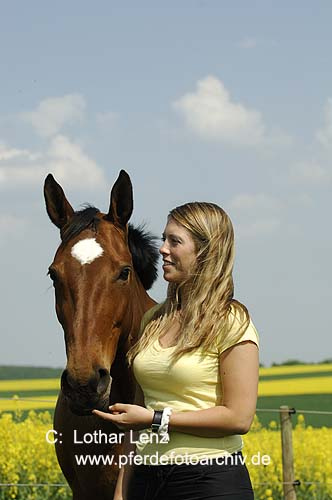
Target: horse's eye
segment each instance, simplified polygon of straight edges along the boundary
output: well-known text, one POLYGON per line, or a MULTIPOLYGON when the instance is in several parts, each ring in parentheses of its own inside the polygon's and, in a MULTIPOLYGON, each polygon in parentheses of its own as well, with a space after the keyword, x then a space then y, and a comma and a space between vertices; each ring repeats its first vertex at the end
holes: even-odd
POLYGON ((130 267, 126 267, 121 270, 121 271, 118 278, 119 280, 126 281, 128 278, 131 270, 130 267))

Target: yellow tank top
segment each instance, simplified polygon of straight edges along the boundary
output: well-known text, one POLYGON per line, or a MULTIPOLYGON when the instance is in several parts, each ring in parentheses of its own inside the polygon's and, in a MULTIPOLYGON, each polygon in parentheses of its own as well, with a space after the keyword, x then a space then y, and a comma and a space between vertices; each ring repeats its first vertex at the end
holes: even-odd
MULTIPOLYGON (((149 347, 136 356, 133 363, 134 375, 144 394, 146 408, 156 410, 171 407, 174 412, 193 411, 209 408, 222 404, 222 389, 220 377, 219 358, 224 349, 213 347, 206 353, 202 353, 200 349, 182 356, 176 363, 170 364, 170 356, 175 347, 162 348, 157 338, 149 347)), ((243 443, 240 435, 209 438, 174 431, 170 432, 170 439, 168 443, 157 442, 159 436, 148 428, 140 432, 140 438, 136 445, 136 454, 141 456, 142 463, 153 465, 186 462, 197 459, 215 458, 233 453, 242 449, 243 443)), ((258 345, 258 335, 252 321, 238 342, 249 340, 258 345)), ((142 322, 143 326, 148 322, 157 306, 149 310, 144 317, 142 322)), ((239 324, 235 322, 232 328, 238 328, 239 324)))

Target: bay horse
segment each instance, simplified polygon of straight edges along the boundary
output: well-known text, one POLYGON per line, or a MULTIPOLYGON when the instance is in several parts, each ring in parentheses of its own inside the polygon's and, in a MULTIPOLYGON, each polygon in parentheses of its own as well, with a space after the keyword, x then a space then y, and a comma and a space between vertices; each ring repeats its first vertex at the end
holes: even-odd
POLYGON ((54 424, 57 458, 64 475, 72 490, 74 500, 112 500, 118 472, 117 460, 122 451, 121 434, 116 426, 93 415, 92 409, 108 410, 108 406, 116 402, 132 403, 134 394, 134 380, 126 362, 126 351, 136 341, 142 315, 156 303, 146 292, 152 285, 157 276, 157 263, 158 255, 155 238, 141 228, 136 228, 128 224, 133 208, 132 184, 128 174, 122 169, 111 190, 109 210, 106 214, 91 206, 75 212, 66 197, 62 188, 50 173, 45 179, 44 193, 47 212, 51 220, 60 230, 61 241, 48 272, 55 290, 55 304, 57 317, 64 330, 67 364, 61 376, 61 388, 54 413, 54 424), (79 465, 77 456, 88 456, 103 457, 99 465, 79 465))

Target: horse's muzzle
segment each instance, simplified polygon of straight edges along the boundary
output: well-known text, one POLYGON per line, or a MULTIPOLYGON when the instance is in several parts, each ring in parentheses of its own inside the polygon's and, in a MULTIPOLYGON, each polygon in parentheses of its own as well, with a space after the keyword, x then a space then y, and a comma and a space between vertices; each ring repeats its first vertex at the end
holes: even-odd
POLYGON ((91 415, 91 411, 94 409, 106 410, 108 409, 111 384, 111 379, 109 371, 101 368, 96 370, 93 376, 90 377, 88 381, 83 384, 77 379, 71 376, 71 375, 67 369, 64 370, 61 377, 61 389, 66 397, 72 412, 78 415, 91 415))

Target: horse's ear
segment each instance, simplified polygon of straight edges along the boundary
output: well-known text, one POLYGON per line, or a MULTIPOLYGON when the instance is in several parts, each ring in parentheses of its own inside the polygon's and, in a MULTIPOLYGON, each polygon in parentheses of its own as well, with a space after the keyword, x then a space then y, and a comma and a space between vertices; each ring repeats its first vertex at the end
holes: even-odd
POLYGON ((129 175, 123 170, 121 170, 117 179, 111 190, 109 211, 106 218, 110 220, 115 224, 119 225, 123 227, 126 225, 131 216, 133 209, 133 193, 131 181, 129 175))
POLYGON ((44 185, 44 194, 47 212, 52 222, 60 229, 67 223, 74 213, 74 211, 72 207, 68 201, 61 186, 56 182, 52 174, 48 174, 45 180, 44 185))

